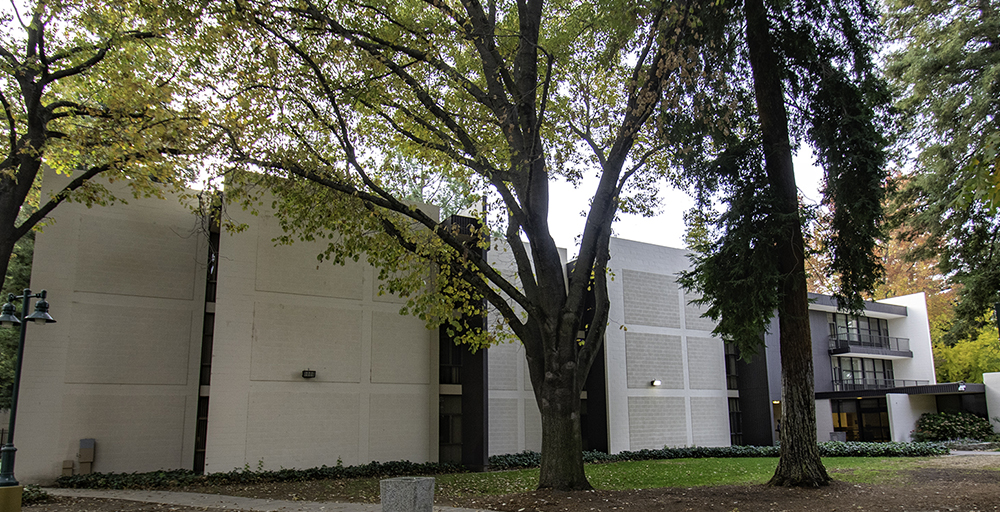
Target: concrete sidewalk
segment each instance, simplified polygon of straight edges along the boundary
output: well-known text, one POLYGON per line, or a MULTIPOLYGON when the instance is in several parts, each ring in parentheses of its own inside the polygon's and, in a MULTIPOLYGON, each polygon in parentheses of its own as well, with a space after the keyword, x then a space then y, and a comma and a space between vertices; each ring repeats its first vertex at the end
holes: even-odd
MULTIPOLYGON (((353 503, 289 501, 285 500, 258 499, 211 494, 144 490, 111 490, 44 488, 47 493, 56 496, 91 498, 118 499, 171 505, 265 512, 381 512, 381 505, 353 503)), ((493 512, 485 509, 472 509, 441 506, 434 506, 434 512, 493 512)))

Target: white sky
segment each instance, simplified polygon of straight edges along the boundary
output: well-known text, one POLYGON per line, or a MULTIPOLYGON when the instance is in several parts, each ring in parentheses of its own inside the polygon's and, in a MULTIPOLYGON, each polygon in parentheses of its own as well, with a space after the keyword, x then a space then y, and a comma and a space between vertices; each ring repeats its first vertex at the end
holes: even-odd
MULTIPOLYGON (((683 213, 694 205, 694 201, 684 191, 673 189, 662 189, 660 214, 652 217, 622 214, 619 221, 613 225, 614 237, 678 248, 684 248, 683 238, 685 231, 683 213)), ((596 183, 596 178, 588 178, 577 190, 564 182, 553 183, 550 193, 551 204, 549 218, 550 228, 557 245, 568 249, 571 259, 577 252, 577 237, 582 233, 585 218, 580 214, 587 207, 596 183)), ((822 178, 822 169, 814 165, 811 152, 806 151, 794 158, 796 182, 801 194, 808 203, 817 204, 821 197, 819 191, 822 178)))

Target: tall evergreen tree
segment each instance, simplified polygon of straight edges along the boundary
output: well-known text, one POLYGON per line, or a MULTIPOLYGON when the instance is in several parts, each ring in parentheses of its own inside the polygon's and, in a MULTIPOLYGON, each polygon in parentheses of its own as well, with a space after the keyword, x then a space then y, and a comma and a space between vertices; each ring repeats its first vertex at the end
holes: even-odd
POLYGON ((955 307, 955 319, 942 339, 950 345, 965 339, 974 339, 991 318, 991 309, 1000 299, 1000 161, 997 154, 1000 143, 1000 2, 993 0, 964 0, 948 2, 898 0, 887 2, 890 34, 902 48, 890 55, 887 72, 897 91, 900 109, 906 113, 906 145, 917 152, 911 172, 902 176, 893 207, 895 219, 906 229, 908 239, 921 241, 913 259, 938 258, 940 271, 953 283, 961 285, 955 307))
POLYGON ((879 116, 888 98, 872 64, 869 42, 877 40, 877 11, 865 0, 851 2, 747 0, 740 5, 745 38, 734 66, 733 80, 750 80, 742 89, 756 101, 753 124, 735 133, 736 137, 714 134, 727 149, 707 165, 689 166, 689 176, 698 190, 702 211, 694 215, 697 219, 713 219, 713 198, 728 205, 695 247, 701 251, 693 270, 685 274, 682 282, 704 294, 700 301, 709 306, 708 315, 719 322, 715 332, 747 354, 756 353, 773 312, 777 311, 782 369, 781 457, 771 485, 820 486, 830 482, 817 449, 811 334, 809 326, 802 224, 792 161, 793 134, 801 134, 814 147, 825 172, 824 200, 831 211, 831 237, 822 244, 830 256, 830 271, 837 275, 835 293, 842 308, 860 310, 863 292, 873 290, 882 272, 874 250, 882 232, 882 201, 884 193, 885 141, 879 129, 879 116))

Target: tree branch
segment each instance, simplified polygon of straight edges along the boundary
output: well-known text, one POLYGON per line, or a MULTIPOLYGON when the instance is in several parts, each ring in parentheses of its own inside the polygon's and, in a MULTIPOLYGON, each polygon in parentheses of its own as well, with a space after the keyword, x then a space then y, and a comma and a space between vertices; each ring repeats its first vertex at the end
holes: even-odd
POLYGON ((17 135, 16 122, 12 108, 2 90, 0 90, 0 102, 2 104, 6 118, 8 122, 8 140, 10 148, 10 155, 15 153, 17 146, 17 135))
POLYGON ((11 234, 11 239, 18 240, 26 234, 60 204, 67 199, 72 192, 86 184, 90 180, 99 174, 111 168, 111 164, 103 164, 101 165, 92 167, 76 177, 72 181, 51 197, 45 204, 41 206, 18 226, 16 226, 11 234))

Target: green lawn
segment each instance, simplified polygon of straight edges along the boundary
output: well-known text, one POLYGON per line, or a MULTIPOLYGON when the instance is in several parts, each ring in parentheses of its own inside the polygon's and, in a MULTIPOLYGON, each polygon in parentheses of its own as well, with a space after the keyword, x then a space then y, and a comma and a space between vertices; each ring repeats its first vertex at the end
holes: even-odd
MULTIPOLYGON (((626 462, 586 465, 586 472, 591 484, 598 489, 619 490, 666 487, 687 487, 713 485, 765 483, 773 475, 778 458, 736 458, 710 459, 682 459, 626 462)), ((436 475, 439 495, 455 497, 488 494, 503 494, 533 490, 538 481, 538 469, 501 472, 436 475)), ((834 479, 858 483, 876 483, 889 481, 901 470, 915 467, 920 459, 902 458, 865 458, 837 457, 824 459, 825 466, 834 479)))

